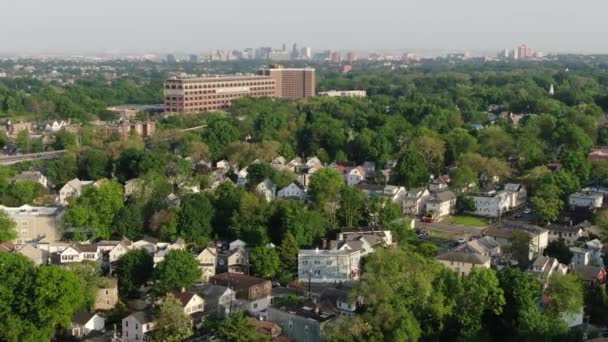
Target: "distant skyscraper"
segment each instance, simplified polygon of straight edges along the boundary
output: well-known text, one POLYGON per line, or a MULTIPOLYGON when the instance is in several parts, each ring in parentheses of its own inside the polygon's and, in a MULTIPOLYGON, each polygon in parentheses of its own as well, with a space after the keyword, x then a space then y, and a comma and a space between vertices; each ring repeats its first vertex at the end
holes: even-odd
POLYGON ((309 60, 312 59, 312 51, 310 47, 303 47, 300 54, 302 58, 309 60))
POLYGON ((286 45, 284 42, 282 46, 282 51, 287 51, 286 46, 286 45))
POLYGON ((334 51, 333 50, 330 54, 329 58, 331 62, 336 63, 340 63, 341 61, 341 57, 340 52, 334 51))
POLYGON ((177 60, 174 54, 168 54, 166 57, 166 62, 169 64, 173 64, 177 63, 177 60))
POLYGON ((525 44, 518 47, 517 48, 518 59, 525 59, 532 58, 534 54, 533 53, 532 49, 530 48, 525 44))
POLYGON ((299 58, 299 51, 296 43, 294 43, 292 49, 291 55, 291 59, 293 59, 294 60, 299 58))
POLYGON ((346 58, 347 61, 349 62, 353 62, 357 60, 358 58, 357 54, 354 52, 348 52, 346 58))
POLYGON ((190 64, 191 63, 197 63, 198 61, 198 56, 195 54, 191 54, 189 57, 190 64))

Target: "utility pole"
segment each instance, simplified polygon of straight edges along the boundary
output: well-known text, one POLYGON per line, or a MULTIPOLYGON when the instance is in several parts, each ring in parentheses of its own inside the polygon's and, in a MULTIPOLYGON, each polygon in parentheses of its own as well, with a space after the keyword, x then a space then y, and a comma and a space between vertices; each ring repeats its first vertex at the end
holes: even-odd
POLYGON ((310 301, 311 297, 311 281, 312 273, 312 269, 309 269, 308 274, 309 281, 308 282, 308 298, 310 301))

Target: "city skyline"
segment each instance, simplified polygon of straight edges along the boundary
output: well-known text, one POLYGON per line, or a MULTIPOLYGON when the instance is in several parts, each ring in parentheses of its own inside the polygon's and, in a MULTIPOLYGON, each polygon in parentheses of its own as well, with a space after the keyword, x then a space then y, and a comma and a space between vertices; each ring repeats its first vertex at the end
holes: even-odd
POLYGON ((473 0, 464 4, 437 0, 431 3, 414 3, 410 1, 381 0, 372 4, 349 3, 339 0, 328 3, 312 0, 300 7, 287 7, 275 0, 271 0, 263 6, 254 3, 242 1, 208 4, 186 0, 180 0, 171 5, 180 12, 168 12, 164 3, 138 0, 123 2, 112 0, 101 3, 85 4, 72 0, 63 0, 50 3, 39 0, 26 0, 7 4, 0 15, 0 29, 7 34, 0 37, 0 53, 124 53, 169 52, 182 51, 196 53, 215 50, 263 46, 277 47, 284 43, 299 42, 301 46, 311 46, 316 50, 330 49, 343 50, 403 50, 482 51, 497 50, 526 43, 548 52, 599 53, 608 52, 608 48, 596 44, 608 33, 600 15, 608 10, 608 3, 594 3, 572 8, 565 0, 525 2, 521 0, 489 4, 480 0, 473 0))

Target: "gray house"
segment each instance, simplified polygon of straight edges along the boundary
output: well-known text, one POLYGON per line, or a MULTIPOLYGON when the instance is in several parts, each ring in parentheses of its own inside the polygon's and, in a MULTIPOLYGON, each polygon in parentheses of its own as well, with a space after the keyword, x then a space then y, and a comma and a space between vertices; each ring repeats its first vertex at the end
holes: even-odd
POLYGON ((319 305, 305 306, 290 306, 283 303, 268 307, 267 313, 268 321, 278 324, 282 330, 282 334, 288 337, 295 342, 318 342, 322 341, 322 331, 325 325, 333 320, 337 316, 335 314, 321 311, 319 305))

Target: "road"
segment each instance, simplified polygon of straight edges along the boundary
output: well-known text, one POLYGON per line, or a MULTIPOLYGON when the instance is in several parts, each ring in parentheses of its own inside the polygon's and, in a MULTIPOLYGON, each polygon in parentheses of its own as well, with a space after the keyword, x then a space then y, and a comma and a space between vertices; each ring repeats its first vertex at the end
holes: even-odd
POLYGON ((431 233, 435 232, 438 235, 444 236, 448 239, 452 239, 467 238, 473 236, 480 235, 483 228, 459 225, 450 224, 438 222, 428 223, 422 222, 417 219, 415 225, 416 229, 423 229, 431 233))
POLYGON ((43 160, 53 159, 57 158, 61 155, 67 151, 65 150, 56 150, 58 151, 44 152, 25 154, 21 154, 6 156, 0 156, 0 165, 5 165, 3 166, 11 165, 22 162, 26 161, 43 160))

